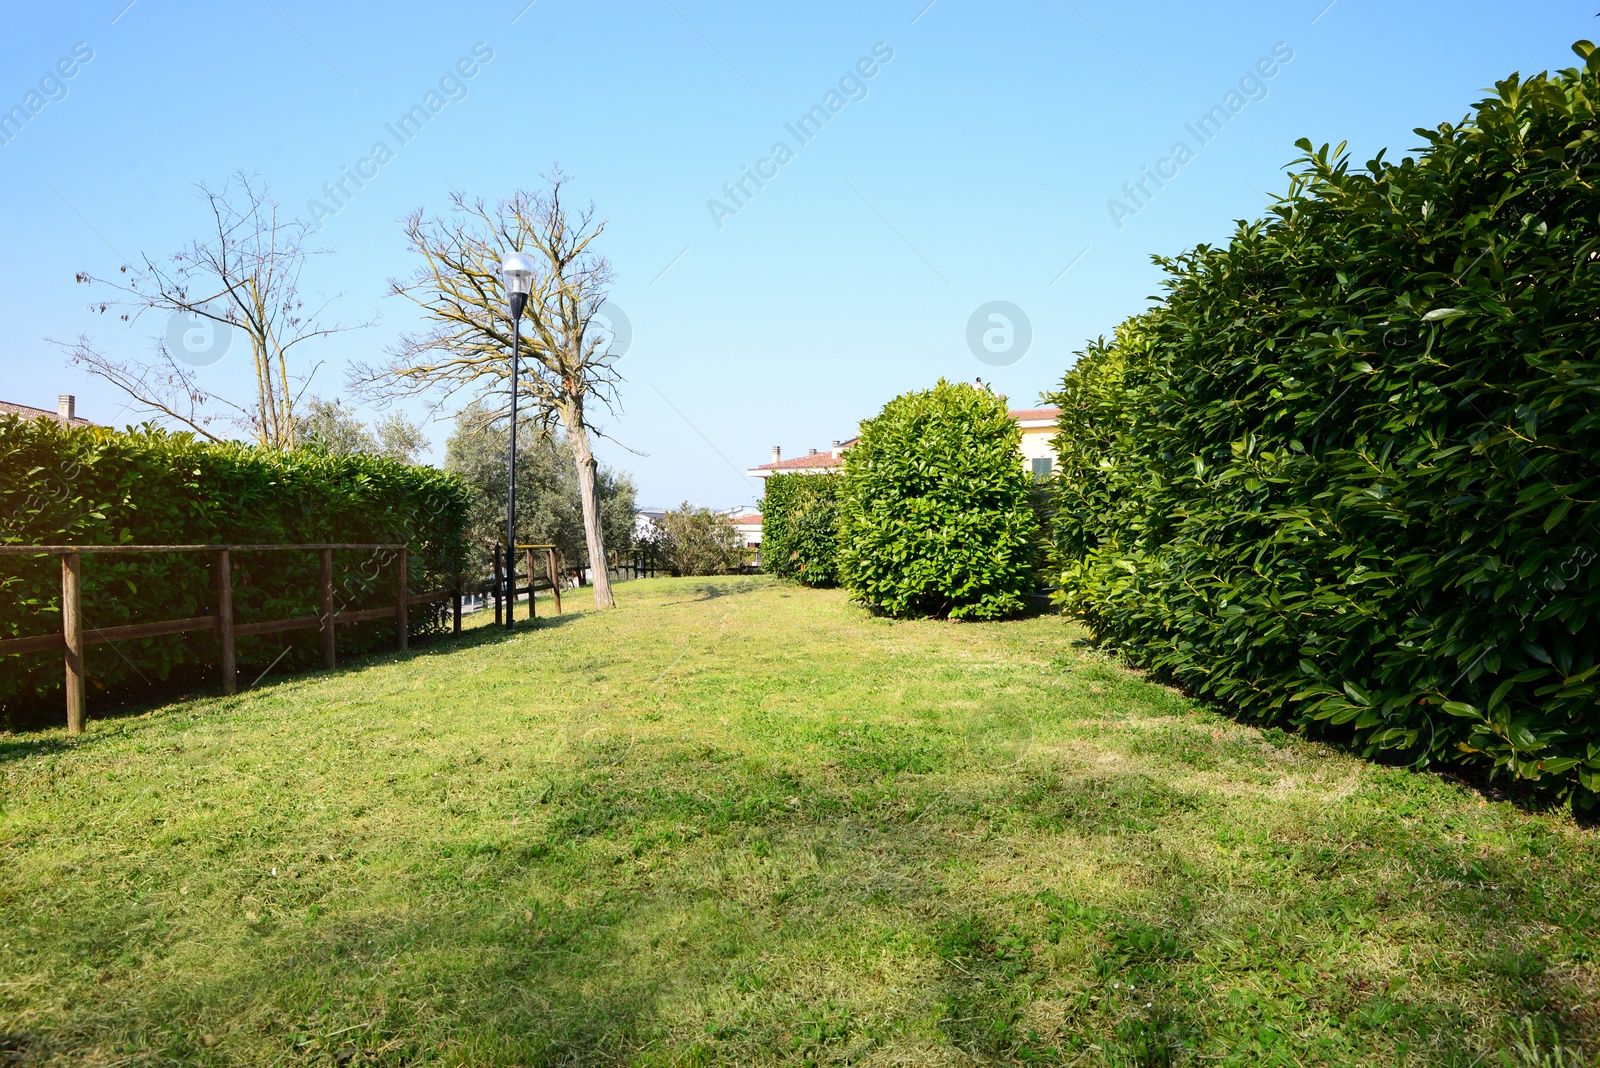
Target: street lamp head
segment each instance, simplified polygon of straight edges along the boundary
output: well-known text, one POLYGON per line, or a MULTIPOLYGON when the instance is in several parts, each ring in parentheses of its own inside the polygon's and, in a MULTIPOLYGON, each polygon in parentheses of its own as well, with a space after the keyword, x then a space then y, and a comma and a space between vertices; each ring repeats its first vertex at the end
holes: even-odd
POLYGON ((530 255, 520 252, 512 252, 505 256, 501 265, 501 276, 513 314, 513 318, 519 319, 529 293, 535 271, 535 262, 530 255))
POLYGON ((531 256, 522 252, 512 252, 505 256, 501 265, 501 275, 503 283, 508 294, 518 294, 526 296, 530 292, 532 280, 536 267, 535 262, 531 256))

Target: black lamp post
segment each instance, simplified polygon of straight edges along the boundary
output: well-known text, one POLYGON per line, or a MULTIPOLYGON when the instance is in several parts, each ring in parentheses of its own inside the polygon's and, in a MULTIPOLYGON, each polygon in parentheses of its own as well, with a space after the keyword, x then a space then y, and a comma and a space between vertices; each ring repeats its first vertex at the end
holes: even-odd
POLYGON ((512 252, 505 257, 501 265, 501 276, 508 298, 513 326, 513 344, 511 356, 511 386, 508 470, 508 489, 505 562, 506 602, 505 626, 508 631, 513 627, 515 591, 515 535, 517 423, 520 341, 520 319, 525 307, 535 269, 533 257, 521 252, 512 252))

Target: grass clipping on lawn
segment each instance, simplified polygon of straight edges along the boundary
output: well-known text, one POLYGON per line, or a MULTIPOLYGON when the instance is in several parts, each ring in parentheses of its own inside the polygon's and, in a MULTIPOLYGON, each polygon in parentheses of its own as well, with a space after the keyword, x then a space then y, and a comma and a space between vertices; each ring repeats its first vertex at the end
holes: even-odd
POLYGON ((268 682, 234 698, 205 697, 92 724, 81 741, 57 731, 0 736, 0 1064, 191 1064, 684 1065, 785 1063, 1356 1064, 1574 1064, 1598 1049, 1594 835, 1563 816, 1525 811, 1431 775, 1369 764, 1320 744, 1240 726, 1101 657, 1060 617, 966 625, 874 619, 836 592, 783 586, 761 577, 630 581, 614 613, 572 612, 509 636, 490 627, 331 673, 268 682))

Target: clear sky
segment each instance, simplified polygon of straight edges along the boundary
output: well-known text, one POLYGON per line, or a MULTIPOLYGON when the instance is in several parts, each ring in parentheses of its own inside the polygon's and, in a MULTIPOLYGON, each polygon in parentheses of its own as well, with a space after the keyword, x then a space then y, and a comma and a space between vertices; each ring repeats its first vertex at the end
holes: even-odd
MULTIPOLYGON (((0 152, 0 399, 53 408, 57 392, 77 393, 80 415, 121 426, 129 419, 119 395, 88 378, 46 340, 86 333, 117 354, 147 352, 155 321, 132 328, 90 313, 74 272, 110 273, 127 258, 175 252, 205 227, 195 183, 220 183, 238 169, 260 176, 287 213, 310 217, 309 202, 385 140, 395 157, 321 225, 308 289, 333 296, 336 317, 377 325, 323 342, 314 393, 341 396, 346 362, 375 355, 415 321, 409 306, 385 295, 387 279, 411 272, 397 220, 411 208, 443 209, 450 188, 498 199, 558 162, 609 222, 603 247, 618 274, 612 297, 633 323, 620 411, 607 418, 601 459, 635 474, 641 504, 747 505, 760 491, 742 472, 781 445, 786 456, 848 436, 892 395, 946 378, 992 382, 1018 406, 1034 406, 1086 342, 1147 304, 1159 277, 1148 258, 1222 238, 1284 186, 1295 138, 1350 143, 1356 159, 1413 148, 1415 127, 1460 119, 1483 89, 1508 74, 1574 66, 1570 42, 1600 32, 1593 5, 1521 0, 1310 0, 1112 3, 1108 0, 743 3, 685 0, 334 4, 319 0, 61 2, 6 6, 0 45, 0 110, 22 103, 77 45, 92 51, 0 152), (969 320, 991 300, 1021 308, 1032 331, 1027 353, 1003 367, 979 361, 969 344, 969 320), (403 147, 385 131, 478 47, 493 54, 469 79, 445 83, 444 107, 403 147), (817 104, 829 115, 820 132, 790 129, 817 104), (1197 124, 1216 105, 1228 116, 1219 133, 1197 124)), ((239 391, 246 369, 232 356, 204 371, 206 384, 239 391)), ((437 447, 449 426, 428 426, 437 447)))

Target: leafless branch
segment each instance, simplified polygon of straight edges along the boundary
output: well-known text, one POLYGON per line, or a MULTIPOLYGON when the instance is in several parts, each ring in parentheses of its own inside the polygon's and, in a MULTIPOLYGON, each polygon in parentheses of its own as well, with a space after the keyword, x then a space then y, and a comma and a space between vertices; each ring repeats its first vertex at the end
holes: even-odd
MULTIPOLYGON (((133 324, 147 313, 184 314, 208 319, 242 333, 248 341, 255 372, 255 399, 246 407, 195 387, 193 374, 178 367, 158 341, 159 357, 148 365, 101 359, 104 367, 121 367, 125 373, 101 375, 121 388, 172 376, 173 368, 194 399, 196 417, 209 424, 211 417, 197 414, 214 402, 248 414, 244 424, 261 444, 281 448, 294 446, 294 406, 310 377, 291 375, 289 352, 308 341, 367 325, 325 324, 321 318, 333 298, 308 311, 300 294, 301 276, 308 256, 320 253, 307 249, 308 223, 279 220, 277 205, 263 185, 241 171, 220 189, 199 186, 211 217, 208 236, 162 260, 142 255, 140 267, 122 266, 114 277, 104 278, 80 272, 77 281, 111 289, 116 296, 90 306, 102 313, 116 309, 122 320, 133 324)), ((194 421, 130 393, 142 405, 198 429, 194 421)))
POLYGON ((210 428, 220 417, 207 411, 208 406, 219 404, 234 409, 236 415, 225 420, 230 423, 248 421, 249 412, 205 391, 196 383, 192 370, 181 367, 161 345, 157 360, 137 363, 113 358, 95 349, 87 335, 81 335, 74 343, 50 341, 69 353, 75 363, 91 374, 108 382, 131 398, 140 413, 172 420, 213 441, 224 440, 210 428))

